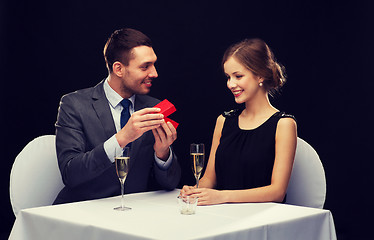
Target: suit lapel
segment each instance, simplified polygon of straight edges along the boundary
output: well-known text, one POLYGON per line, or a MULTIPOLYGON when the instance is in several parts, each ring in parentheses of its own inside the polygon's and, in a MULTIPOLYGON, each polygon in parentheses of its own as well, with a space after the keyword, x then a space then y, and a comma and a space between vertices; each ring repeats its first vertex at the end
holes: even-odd
POLYGON ((134 110, 137 111, 147 107, 153 107, 145 100, 144 96, 140 95, 136 95, 135 98, 135 103, 134 110))
POLYGON ((93 103, 93 107, 101 123, 107 137, 108 138, 109 138, 115 134, 116 132, 114 121, 111 113, 107 98, 106 99, 105 93, 103 87, 104 80, 94 87, 94 90, 92 95, 93 103))

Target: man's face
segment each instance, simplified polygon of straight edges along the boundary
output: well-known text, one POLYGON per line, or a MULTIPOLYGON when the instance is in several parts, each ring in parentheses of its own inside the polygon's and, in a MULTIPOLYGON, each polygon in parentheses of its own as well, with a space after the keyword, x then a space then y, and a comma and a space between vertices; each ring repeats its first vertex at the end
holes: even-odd
POLYGON ((154 63, 155 64, 157 57, 154 52, 152 47, 144 46, 139 46, 132 49, 132 57, 129 62, 128 66, 125 66, 123 75, 122 80, 122 91, 126 92, 130 97, 134 94, 148 94, 152 85, 152 80, 158 76, 154 63))

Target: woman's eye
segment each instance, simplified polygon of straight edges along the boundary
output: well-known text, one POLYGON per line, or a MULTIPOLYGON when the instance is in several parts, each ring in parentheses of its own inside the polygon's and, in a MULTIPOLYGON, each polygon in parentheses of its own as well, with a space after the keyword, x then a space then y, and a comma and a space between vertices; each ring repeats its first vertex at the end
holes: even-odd
POLYGON ((240 79, 244 76, 242 75, 237 75, 236 78, 238 79, 240 79))

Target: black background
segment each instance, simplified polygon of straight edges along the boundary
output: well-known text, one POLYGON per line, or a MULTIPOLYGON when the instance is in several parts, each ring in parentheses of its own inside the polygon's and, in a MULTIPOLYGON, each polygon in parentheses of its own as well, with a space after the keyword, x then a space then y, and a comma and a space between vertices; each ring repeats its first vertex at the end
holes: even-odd
MULTIPOLYGON (((193 184, 193 179, 188 160, 188 145, 193 142, 205 142, 209 149, 216 118, 222 111, 236 107, 233 97, 226 87, 226 83, 220 64, 224 50, 231 44, 244 38, 259 37, 266 41, 273 50, 278 60, 286 67, 288 79, 281 95, 271 100, 277 108, 295 115, 298 121, 298 134, 315 148, 324 164, 327 181, 327 195, 325 208, 331 210, 334 218, 338 239, 369 239, 369 223, 372 216, 369 204, 373 188, 372 171, 373 127, 372 98, 374 61, 373 6, 367 1, 295 1, 149 1, 41 1, 16 1, 6 0, 0 2, 0 12, 1 142, 1 239, 7 239, 14 221, 9 198, 9 175, 15 157, 27 143, 37 136, 54 133, 54 125, 60 98, 64 94, 94 85, 107 76, 102 50, 107 38, 114 30, 124 27, 131 27, 142 31, 152 39, 158 59, 157 66, 159 78, 155 81, 150 95, 162 99, 168 98, 178 110, 170 117, 180 123, 175 149, 183 169, 182 184, 193 184)), ((30 178, 38 173, 38 169, 30 169, 30 178)))

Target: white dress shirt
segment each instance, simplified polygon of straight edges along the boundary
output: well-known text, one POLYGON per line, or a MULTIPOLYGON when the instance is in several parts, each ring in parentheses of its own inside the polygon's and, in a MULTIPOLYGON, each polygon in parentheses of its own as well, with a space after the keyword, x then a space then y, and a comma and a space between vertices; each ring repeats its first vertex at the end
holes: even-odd
MULTIPOLYGON (((121 129, 120 123, 121 113, 124 107, 119 103, 124 99, 120 95, 111 88, 108 82, 108 77, 103 84, 105 94, 108 101, 117 132, 121 129)), ((121 148, 114 134, 111 138, 104 142, 104 149, 107 155, 111 162, 114 162, 115 155, 116 151, 119 152, 121 148)), ((155 160, 158 166, 162 169, 167 169, 171 165, 172 159, 172 153, 170 148, 169 157, 167 161, 160 160, 154 153, 155 160)), ((132 95, 129 99, 132 103, 129 110, 131 115, 134 113, 135 95, 132 95)))

